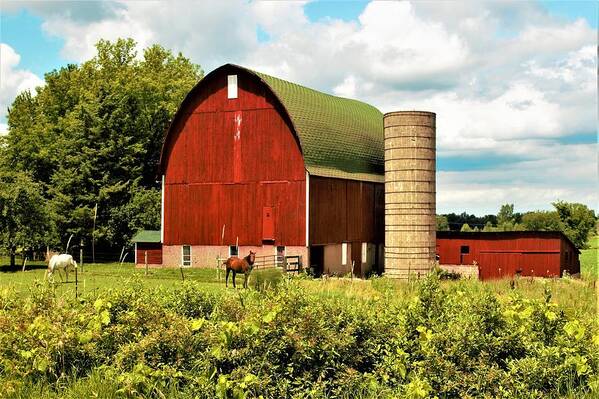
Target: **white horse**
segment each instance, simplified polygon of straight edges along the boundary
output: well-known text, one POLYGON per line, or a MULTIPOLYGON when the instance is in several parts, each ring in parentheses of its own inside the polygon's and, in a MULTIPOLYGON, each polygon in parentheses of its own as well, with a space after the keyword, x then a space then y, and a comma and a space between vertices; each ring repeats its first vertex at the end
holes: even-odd
POLYGON ((67 254, 61 254, 48 252, 46 255, 46 260, 48 263, 48 268, 46 272, 46 276, 49 281, 52 276, 57 270, 62 282, 62 275, 59 270, 64 269, 66 277, 66 282, 68 282, 68 274, 70 269, 74 270, 77 268, 77 264, 71 255, 67 254))

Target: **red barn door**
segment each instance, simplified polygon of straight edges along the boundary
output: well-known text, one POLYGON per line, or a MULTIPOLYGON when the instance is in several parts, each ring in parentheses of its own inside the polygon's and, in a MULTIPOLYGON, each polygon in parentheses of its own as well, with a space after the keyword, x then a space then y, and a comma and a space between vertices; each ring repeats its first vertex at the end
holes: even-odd
POLYGON ((263 235, 262 239, 265 241, 275 241, 275 224, 274 219, 275 221, 274 208, 272 207, 263 207, 263 235))

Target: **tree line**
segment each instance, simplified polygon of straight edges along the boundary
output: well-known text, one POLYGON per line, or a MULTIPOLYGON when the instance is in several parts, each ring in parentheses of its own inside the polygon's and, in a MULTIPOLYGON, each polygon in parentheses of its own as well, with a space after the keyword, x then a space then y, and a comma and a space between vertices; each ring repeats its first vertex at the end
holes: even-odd
POLYGON ((457 214, 453 213, 440 215, 436 217, 438 231, 486 232, 501 231, 559 231, 564 233, 574 244, 579 249, 586 247, 589 237, 598 232, 598 220, 594 211, 584 204, 561 201, 552 202, 553 210, 539 210, 522 213, 514 212, 514 204, 503 204, 496 216, 491 214, 480 217, 466 213, 457 214))
POLYGON ((93 239, 101 245, 118 246, 126 244, 138 229, 158 229, 160 224, 160 186, 156 174, 164 133, 183 98, 203 75, 202 69, 180 54, 176 55, 158 45, 147 47, 140 56, 132 39, 120 39, 113 42, 101 40, 96 45, 97 53, 93 58, 79 65, 69 65, 45 74, 45 85, 36 89, 36 94, 26 90, 17 96, 8 111, 8 134, 0 139, 0 244, 10 253, 13 266, 15 253, 20 250, 49 246, 62 248, 71 235, 89 242, 93 239))

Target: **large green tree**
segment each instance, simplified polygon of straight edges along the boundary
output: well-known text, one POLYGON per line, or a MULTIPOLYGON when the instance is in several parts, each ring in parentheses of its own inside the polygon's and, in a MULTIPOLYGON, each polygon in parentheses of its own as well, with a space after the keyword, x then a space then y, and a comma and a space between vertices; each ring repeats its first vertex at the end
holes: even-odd
POLYGON ((558 201, 551 204, 555 207, 560 219, 564 226, 563 232, 574 244, 578 249, 585 248, 588 238, 596 223, 596 216, 594 211, 584 204, 578 203, 571 203, 563 201, 558 201))
POLYGON ((51 244, 55 242, 56 238, 52 223, 51 212, 46 206, 42 193, 42 186, 34 181, 24 172, 10 172, 0 169, 0 245, 10 254, 10 266, 15 267, 15 257, 18 249, 22 250, 41 247, 45 244, 51 244))
POLYGON ((92 228, 94 209, 98 205, 96 238, 109 244, 119 245, 125 243, 138 228, 158 228, 160 197, 157 193, 156 170, 164 134, 180 102, 202 75, 202 70, 180 54, 176 55, 157 45, 145 49, 139 58, 134 40, 120 39, 114 42, 100 41, 97 45, 97 56, 79 65, 71 65, 45 74, 45 86, 37 89, 36 95, 26 92, 19 95, 9 109, 8 118, 9 133, 6 139, 5 167, 11 170, 25 172, 42 185, 44 196, 48 199, 63 241, 72 233, 81 238, 89 237, 92 228))
POLYGON ((525 229, 531 231, 564 231, 564 226, 557 211, 532 211, 524 214, 522 218, 522 223, 525 229))

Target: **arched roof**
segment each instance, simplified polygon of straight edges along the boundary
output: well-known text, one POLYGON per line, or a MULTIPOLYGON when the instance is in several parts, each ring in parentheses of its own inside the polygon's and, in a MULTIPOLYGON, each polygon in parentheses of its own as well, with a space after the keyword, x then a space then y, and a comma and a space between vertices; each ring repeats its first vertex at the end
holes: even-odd
MULTIPOLYGON (((379 110, 368 104, 355 100, 334 96, 236 65, 228 64, 216 69, 201 80, 190 92, 175 115, 165 138, 165 143, 170 132, 186 104, 202 86, 202 82, 223 68, 231 70, 238 69, 256 77, 270 89, 287 113, 299 140, 306 168, 311 175, 382 182, 384 170, 383 115, 379 110)), ((161 154, 161 170, 164 158, 161 154)))

